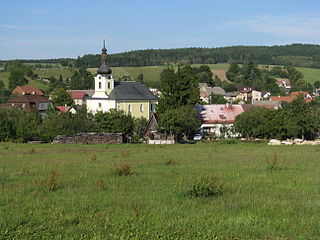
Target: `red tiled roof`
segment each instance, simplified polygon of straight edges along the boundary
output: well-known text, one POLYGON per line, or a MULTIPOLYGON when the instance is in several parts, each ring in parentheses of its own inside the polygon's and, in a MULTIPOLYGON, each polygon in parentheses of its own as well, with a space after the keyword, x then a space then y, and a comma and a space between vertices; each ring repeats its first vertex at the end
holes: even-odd
POLYGON ((40 89, 34 86, 17 86, 13 91, 13 93, 17 93, 20 91, 25 93, 23 94, 34 95, 44 95, 44 92, 40 90, 40 89))
POLYGON ((293 91, 295 92, 291 92, 290 96, 296 96, 300 95, 304 96, 308 94, 308 92, 302 91, 293 91))
POLYGON ((27 103, 31 102, 40 103, 44 103, 49 102, 48 97, 43 96, 39 95, 21 95, 21 96, 14 98, 8 101, 7 103, 27 103))
POLYGON ((231 105, 229 108, 227 105, 221 104, 215 104, 211 105, 206 105, 202 106, 199 110, 200 115, 203 123, 232 123, 235 121, 235 117, 240 114, 244 112, 244 110, 242 106, 237 104, 231 105))
POLYGON ((84 92, 80 91, 71 91, 73 92, 69 92, 69 96, 70 95, 72 99, 83 99, 84 96, 88 96, 89 95, 84 92))
POLYGON ((271 96, 270 99, 272 101, 288 102, 288 103, 292 102, 295 98, 294 96, 271 96))
POLYGON ((70 108, 69 106, 57 106, 55 107, 59 112, 64 113, 68 112, 70 108))

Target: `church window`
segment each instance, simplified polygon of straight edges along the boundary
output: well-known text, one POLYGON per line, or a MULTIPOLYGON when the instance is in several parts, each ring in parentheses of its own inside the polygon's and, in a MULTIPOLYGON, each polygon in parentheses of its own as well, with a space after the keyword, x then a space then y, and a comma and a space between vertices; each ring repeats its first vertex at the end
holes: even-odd
POLYGON ((110 82, 108 82, 108 89, 110 89, 110 82))
POLYGON ((101 83, 100 81, 99 83, 99 89, 101 89, 102 88, 101 83))
POLYGON ((143 112, 144 111, 144 107, 142 103, 140 106, 140 112, 143 112))
POLYGON ((98 103, 99 108, 103 107, 102 106, 102 104, 100 103, 98 103))
POLYGON ((131 113, 132 111, 132 105, 128 105, 128 112, 131 113))

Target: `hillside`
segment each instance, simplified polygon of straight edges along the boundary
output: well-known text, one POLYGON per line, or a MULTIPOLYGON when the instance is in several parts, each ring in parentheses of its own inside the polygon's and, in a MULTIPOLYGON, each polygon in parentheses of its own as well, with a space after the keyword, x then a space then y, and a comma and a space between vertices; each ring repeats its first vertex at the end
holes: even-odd
MULTIPOLYGON (((114 77, 117 79, 124 76, 129 76, 133 79, 136 79, 138 75, 142 73, 144 75, 146 83, 153 87, 159 87, 160 75, 163 69, 169 66, 148 66, 146 67, 112 67, 114 77)), ((58 78, 59 78, 60 74, 65 78, 70 78, 72 74, 72 70, 67 69, 49 68, 40 68, 33 71, 39 75, 39 77, 48 78, 52 76, 58 78)), ((302 72, 304 74, 304 78, 307 82, 312 83, 316 81, 320 81, 320 69, 298 67, 297 70, 302 72)), ((212 69, 213 73, 217 75, 220 79, 225 80, 225 72, 228 68, 230 64, 207 64, 212 69)), ((29 79, 29 85, 33 85, 38 87, 44 90, 47 89, 47 85, 37 80, 33 80, 29 79)), ((0 72, 0 78, 5 84, 7 86, 10 73, 6 72, 0 72)), ((96 68, 89 68, 88 70, 94 74, 96 73, 96 68)), ((200 64, 194 64, 191 66, 200 66, 200 64)), ((173 65, 172 68, 177 68, 177 65, 173 65)))
MULTIPOLYGON (((138 67, 145 66, 168 65, 181 64, 205 64, 226 63, 231 60, 242 63, 248 60, 252 60, 258 64, 279 65, 288 65, 298 67, 320 68, 320 45, 302 44, 291 44, 293 45, 277 46, 237 46, 214 48, 190 48, 168 49, 153 49, 133 51, 109 55, 109 62, 112 67, 125 66, 134 66, 138 67)), ((80 67, 98 67, 99 65, 100 54, 89 54, 78 58, 75 62, 75 66, 80 67)))

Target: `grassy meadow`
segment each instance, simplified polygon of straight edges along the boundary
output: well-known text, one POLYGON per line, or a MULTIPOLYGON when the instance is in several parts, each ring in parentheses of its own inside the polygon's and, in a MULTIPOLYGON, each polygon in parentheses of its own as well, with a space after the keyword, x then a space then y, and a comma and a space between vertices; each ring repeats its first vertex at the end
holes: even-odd
POLYGON ((182 239, 320 239, 320 148, 316 146, 268 146, 264 144, 253 144, 243 143, 235 144, 205 143, 178 145, 87 145, 22 144, 0 143, 0 239, 182 239), (224 182, 223 195, 209 198, 190 197, 188 193, 198 177, 214 173, 224 182), (132 172, 127 176, 119 176, 117 169, 121 166, 132 172))

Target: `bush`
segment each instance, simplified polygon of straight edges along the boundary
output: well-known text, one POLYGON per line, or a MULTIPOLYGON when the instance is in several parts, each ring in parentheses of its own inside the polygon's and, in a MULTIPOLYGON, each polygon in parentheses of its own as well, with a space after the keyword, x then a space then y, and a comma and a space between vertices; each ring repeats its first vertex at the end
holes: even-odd
POLYGON ((213 174, 207 176, 203 176, 197 179, 191 190, 188 192, 191 197, 202 197, 202 198, 219 196, 223 194, 224 192, 224 184, 219 177, 213 174))
POLYGON ((126 162, 124 163, 123 163, 114 169, 115 174, 119 176, 128 176, 132 174, 131 166, 130 163, 126 162))

